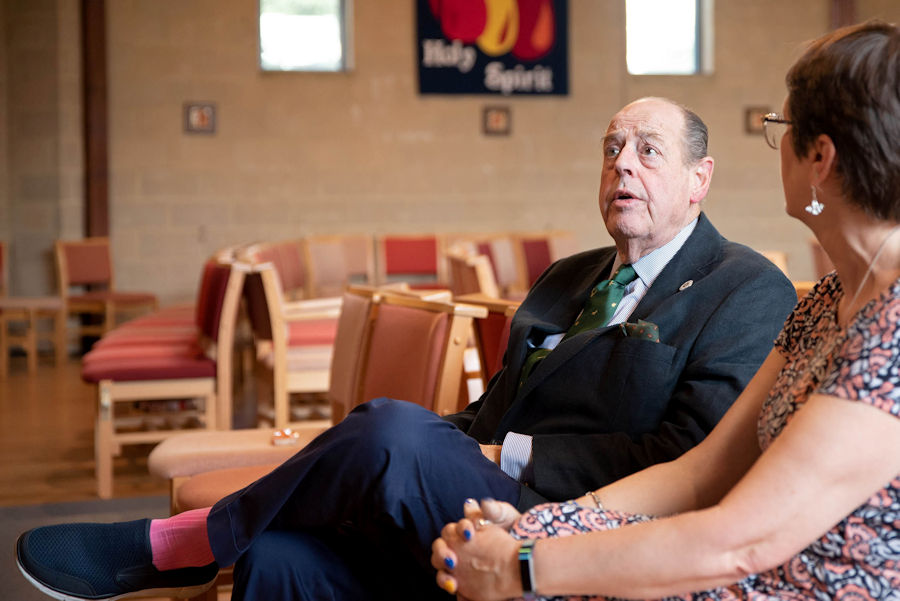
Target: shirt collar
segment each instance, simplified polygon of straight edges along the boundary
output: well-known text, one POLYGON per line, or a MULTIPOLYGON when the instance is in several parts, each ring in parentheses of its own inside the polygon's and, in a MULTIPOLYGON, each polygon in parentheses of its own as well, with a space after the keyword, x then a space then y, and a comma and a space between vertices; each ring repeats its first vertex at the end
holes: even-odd
MULTIPOLYGON (((694 230, 698 222, 696 218, 683 228, 671 241, 642 257, 632 264, 638 277, 645 286, 649 288, 662 271, 687 240, 694 230)), ((611 273, 615 272, 623 262, 617 252, 611 273)))

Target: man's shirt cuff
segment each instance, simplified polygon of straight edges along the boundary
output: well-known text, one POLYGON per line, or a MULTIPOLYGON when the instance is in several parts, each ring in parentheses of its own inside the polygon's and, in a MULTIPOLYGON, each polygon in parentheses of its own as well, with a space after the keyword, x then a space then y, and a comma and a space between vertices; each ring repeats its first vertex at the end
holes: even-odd
POLYGON ((502 445, 500 466, 503 472, 512 478, 520 482, 526 482, 533 470, 532 461, 532 436, 511 432, 507 432, 502 445))

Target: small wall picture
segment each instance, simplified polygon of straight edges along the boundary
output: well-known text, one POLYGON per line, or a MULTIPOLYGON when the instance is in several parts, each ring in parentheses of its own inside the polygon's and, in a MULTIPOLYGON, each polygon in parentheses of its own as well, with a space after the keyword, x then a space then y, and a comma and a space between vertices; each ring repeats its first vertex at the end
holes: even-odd
POLYGON ((184 105, 184 131, 187 133, 210 134, 214 134, 216 130, 216 104, 208 102, 186 102, 184 105))
POLYGON ((499 136, 509 136, 511 132, 511 109, 507 106, 486 106, 483 110, 483 121, 482 126, 484 135, 499 136))
POLYGON ((762 122, 764 116, 773 111, 768 107, 746 107, 744 116, 745 122, 745 132, 749 134, 762 134, 764 130, 763 121, 762 122))

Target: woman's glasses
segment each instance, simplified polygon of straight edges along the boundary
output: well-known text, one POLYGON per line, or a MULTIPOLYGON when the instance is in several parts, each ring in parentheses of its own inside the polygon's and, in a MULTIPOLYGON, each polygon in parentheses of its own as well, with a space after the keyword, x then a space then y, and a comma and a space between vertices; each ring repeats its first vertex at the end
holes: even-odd
POLYGON ((781 115, 774 113, 768 113, 763 117, 764 135, 767 143, 772 149, 777 149, 787 129, 787 126, 791 124, 790 120, 784 119, 781 115))

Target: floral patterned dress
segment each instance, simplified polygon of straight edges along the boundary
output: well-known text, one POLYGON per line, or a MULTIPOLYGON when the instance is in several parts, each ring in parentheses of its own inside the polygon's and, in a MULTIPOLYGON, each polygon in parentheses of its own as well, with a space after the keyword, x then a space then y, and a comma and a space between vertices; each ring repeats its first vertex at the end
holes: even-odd
MULTIPOLYGON (((879 298, 866 305, 844 331, 836 321, 837 304, 844 292, 834 272, 821 280, 789 317, 774 346, 788 359, 762 409, 757 426, 760 445, 764 452, 814 391, 871 405, 900 418, 900 279, 879 298)), ((732 585, 670 599, 699 600, 833 600, 900 600, 900 473, 853 512, 785 564, 769 571, 752 575, 732 585)), ((547 538, 615 528, 652 519, 646 516, 579 506, 572 502, 538 505, 520 518, 511 531, 516 538, 547 538)), ((578 596, 564 599, 598 599, 578 596)))

